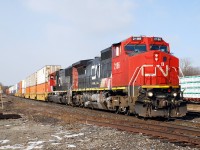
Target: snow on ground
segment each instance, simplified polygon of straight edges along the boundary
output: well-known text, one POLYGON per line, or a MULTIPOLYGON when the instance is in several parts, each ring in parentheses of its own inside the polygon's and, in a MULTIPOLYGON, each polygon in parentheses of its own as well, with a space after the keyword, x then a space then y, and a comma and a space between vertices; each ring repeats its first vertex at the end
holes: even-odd
POLYGON ((69 128, 66 124, 66 127, 60 126, 53 126, 48 124, 36 123, 31 122, 33 121, 28 121, 22 118, 23 119, 5 120, 0 120, 0 150, 10 149, 11 150, 18 150, 53 149, 59 150, 72 149, 117 149, 122 149, 127 150, 135 148, 136 149, 165 149, 163 150, 175 149, 179 150, 190 149, 189 147, 180 147, 170 143, 164 143, 159 140, 153 140, 140 134, 134 134, 115 130, 110 128, 100 127, 89 125, 84 125, 82 124, 76 125, 72 128, 70 124, 69 128), (5 124, 9 125, 5 129, 5 124))

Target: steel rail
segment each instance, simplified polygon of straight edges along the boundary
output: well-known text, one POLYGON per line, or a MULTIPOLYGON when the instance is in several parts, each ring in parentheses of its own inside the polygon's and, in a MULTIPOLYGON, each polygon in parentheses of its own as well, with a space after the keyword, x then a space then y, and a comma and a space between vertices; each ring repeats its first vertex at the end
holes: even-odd
MULTIPOLYGON (((83 123, 96 125, 101 126, 114 128, 120 130, 137 133, 142 133, 149 136, 155 137, 161 139, 165 139, 171 142, 177 143, 177 142, 181 143, 185 145, 195 146, 196 147, 200 147, 200 137, 198 137, 192 134, 188 134, 191 133, 186 129, 184 130, 188 133, 186 134, 184 134, 180 132, 171 132, 177 130, 177 128, 170 127, 172 129, 168 128, 165 130, 155 129, 159 126, 157 125, 154 127, 148 125, 145 127, 140 125, 142 124, 138 123, 140 124, 127 125, 123 124, 106 122, 87 119, 88 120, 80 119, 83 123)), ((162 126, 160 126, 160 128, 165 128, 162 126)), ((200 134, 200 131, 196 131, 199 132, 200 134)))

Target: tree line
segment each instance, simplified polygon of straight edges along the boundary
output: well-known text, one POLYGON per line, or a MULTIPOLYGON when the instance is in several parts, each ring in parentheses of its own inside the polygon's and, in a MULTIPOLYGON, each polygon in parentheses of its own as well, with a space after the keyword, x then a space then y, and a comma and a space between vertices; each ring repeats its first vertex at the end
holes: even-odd
POLYGON ((195 67, 192 65, 192 61, 188 58, 184 58, 180 59, 180 67, 182 71, 182 73, 181 72, 180 70, 180 75, 181 77, 183 72, 184 77, 185 76, 189 76, 200 75, 200 68, 199 67, 195 67))
POLYGON ((3 93, 6 93, 6 89, 10 87, 8 86, 3 85, 0 81, 1 91, 2 89, 3 93))

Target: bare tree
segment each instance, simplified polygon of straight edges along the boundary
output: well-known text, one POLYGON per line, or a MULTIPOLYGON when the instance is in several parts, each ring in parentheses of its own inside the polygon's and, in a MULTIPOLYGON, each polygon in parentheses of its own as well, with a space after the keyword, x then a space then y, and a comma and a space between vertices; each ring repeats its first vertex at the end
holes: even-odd
POLYGON ((200 68, 196 67, 193 67, 192 64, 191 60, 188 58, 182 58, 184 59, 180 59, 180 67, 184 75, 185 76, 200 75, 200 68))
POLYGON ((6 93, 6 89, 10 88, 8 87, 10 86, 4 86, 0 81, 1 91, 2 89, 3 93, 6 93))

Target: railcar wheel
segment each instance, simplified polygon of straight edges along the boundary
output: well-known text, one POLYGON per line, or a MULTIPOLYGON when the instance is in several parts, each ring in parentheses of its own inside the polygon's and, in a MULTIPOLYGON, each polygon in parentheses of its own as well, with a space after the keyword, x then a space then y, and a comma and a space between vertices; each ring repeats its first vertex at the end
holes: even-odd
POLYGON ((115 113, 118 114, 119 114, 120 110, 119 112, 119 106, 116 106, 115 109, 115 113))
POLYGON ((126 109, 124 113, 125 115, 130 116, 130 112, 129 107, 124 108, 126 109))

